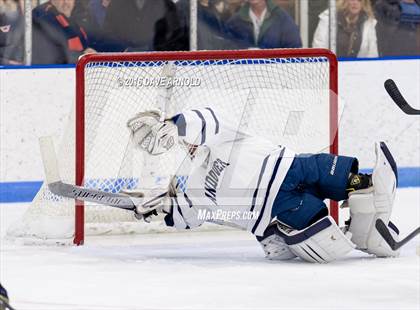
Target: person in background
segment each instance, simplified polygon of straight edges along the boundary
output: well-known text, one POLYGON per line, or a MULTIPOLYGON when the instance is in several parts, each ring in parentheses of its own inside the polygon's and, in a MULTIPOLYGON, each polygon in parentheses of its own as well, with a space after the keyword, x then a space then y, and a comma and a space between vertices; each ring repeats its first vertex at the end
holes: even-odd
MULTIPOLYGON (((197 17, 197 48, 200 50, 215 50, 228 49, 230 45, 225 36, 224 30, 226 22, 233 14, 235 7, 240 7, 235 3, 231 3, 225 0, 198 0, 197 17)), ((182 27, 184 35, 185 46, 184 49, 189 50, 189 24, 190 26, 189 10, 190 0, 181 0, 177 2, 178 12, 180 15, 182 27)))
MULTIPOLYGON (((337 55, 340 57, 378 57, 378 51, 376 29, 375 29, 377 22, 374 17, 370 2, 369 0, 340 0, 337 4, 337 55)), ((319 22, 314 35, 312 47, 319 48, 329 48, 329 11, 327 10, 319 14, 319 22)))
POLYGON ((237 13, 226 23, 226 30, 227 34, 231 39, 233 43, 233 48, 298 48, 302 46, 299 30, 292 18, 281 8, 273 3, 272 0, 247 0, 237 13))
POLYGON ((22 8, 17 0, 0 0, 0 65, 18 65, 23 64, 24 52, 24 20, 22 8))
POLYGON ((296 10, 298 9, 297 6, 298 6, 300 1, 290 0, 273 0, 274 3, 282 8, 291 16, 295 16, 296 10))
POLYGON ((232 17, 235 13, 237 13, 241 6, 244 4, 245 0, 200 0, 203 1, 204 6, 206 4, 215 6, 220 15, 222 20, 226 21, 232 17))
POLYGON ((121 46, 110 38, 107 38, 103 30, 104 22, 107 10, 112 0, 77 0, 72 14, 72 19, 85 30, 88 38, 90 47, 99 52, 108 52, 119 51, 121 50, 121 46))
POLYGON ((88 37, 86 31, 72 18, 72 14, 75 4, 75 0, 51 0, 33 9, 32 13, 33 21, 33 45, 32 64, 62 64, 75 63, 80 55, 96 51, 90 47, 88 37))
POLYGON ((234 15, 244 3, 247 0, 224 0, 224 1, 226 8, 226 13, 228 17, 230 17, 234 15))
POLYGON ((90 0, 89 3, 89 10, 94 18, 97 24, 101 27, 103 27, 106 15, 107 10, 111 2, 111 0, 90 0))
POLYGON ((118 43, 121 47, 120 51, 151 51, 180 50, 184 46, 182 40, 182 30, 175 3, 170 0, 120 0, 118 1, 111 1, 104 22, 104 30, 106 37, 118 43))
POLYGON ((377 0, 374 6, 375 15, 378 20, 377 30, 379 51, 381 56, 395 56, 399 55, 403 56, 420 55, 419 39, 420 27, 420 0, 377 0))

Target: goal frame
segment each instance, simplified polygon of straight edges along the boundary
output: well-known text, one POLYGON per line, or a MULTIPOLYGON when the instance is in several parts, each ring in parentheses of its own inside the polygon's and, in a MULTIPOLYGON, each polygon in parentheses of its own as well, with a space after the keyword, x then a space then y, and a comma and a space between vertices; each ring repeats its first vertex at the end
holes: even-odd
MULTIPOLYGON (((88 54, 81 57, 77 63, 76 68, 76 94, 75 141, 76 145, 75 152, 75 183, 79 186, 83 186, 84 173, 85 169, 85 69, 87 64, 91 62, 123 62, 146 61, 207 60, 240 59, 275 58, 324 57, 328 59, 329 67, 329 87, 330 91, 329 102, 329 137, 330 145, 329 150, 331 154, 338 154, 338 62, 335 54, 329 50, 325 49, 319 49, 309 48, 307 49, 280 49, 258 50, 187 51, 165 52, 121 53, 88 54)), ((84 241, 85 210, 83 201, 75 200, 75 232, 73 242, 76 245, 82 245, 84 241)), ((331 200, 330 207, 330 214, 338 224, 338 203, 331 200)))

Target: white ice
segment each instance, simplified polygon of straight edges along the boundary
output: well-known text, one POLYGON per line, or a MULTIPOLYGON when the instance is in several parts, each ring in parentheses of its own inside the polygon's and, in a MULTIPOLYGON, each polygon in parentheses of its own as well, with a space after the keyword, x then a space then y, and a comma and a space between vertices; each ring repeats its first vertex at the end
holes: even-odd
MULTIPOLYGON (((88 238, 82 247, 26 246, 4 240, 6 228, 13 221, 19 218, 27 206, 20 204, 2 204, 0 208, 1 223, 0 266, 0 281, 8 289, 12 305, 17 309, 73 309, 220 309, 420 309, 420 285, 419 238, 414 239, 403 248, 400 259, 378 259, 355 250, 343 260, 326 265, 309 264, 297 260, 286 262, 274 262, 265 260, 259 246, 252 236, 246 233, 233 231, 219 232, 153 234, 88 238)), ((404 236, 420 225, 420 188, 398 190, 393 219, 404 236)))

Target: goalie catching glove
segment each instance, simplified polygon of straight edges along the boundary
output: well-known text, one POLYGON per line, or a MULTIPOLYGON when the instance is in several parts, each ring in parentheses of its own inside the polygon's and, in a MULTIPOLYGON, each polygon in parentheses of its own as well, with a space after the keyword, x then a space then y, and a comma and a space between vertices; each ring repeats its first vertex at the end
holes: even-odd
POLYGON ((164 153, 172 148, 178 139, 177 128, 171 121, 160 121, 161 113, 153 110, 140 113, 128 121, 127 125, 133 135, 133 142, 152 155, 159 155, 164 153))

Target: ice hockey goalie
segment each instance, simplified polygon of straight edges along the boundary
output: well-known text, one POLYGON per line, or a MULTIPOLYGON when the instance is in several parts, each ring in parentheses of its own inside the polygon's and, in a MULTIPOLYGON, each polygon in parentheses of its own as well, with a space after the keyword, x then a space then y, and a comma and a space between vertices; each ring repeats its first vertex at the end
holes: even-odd
POLYGON ((237 123, 212 108, 207 107, 183 112, 163 121, 158 111, 149 111, 138 114, 128 121, 128 127, 132 134, 134 143, 143 151, 156 156, 165 153, 176 144, 183 146, 187 157, 193 164, 185 185, 181 190, 173 181, 167 194, 159 199, 158 206, 150 212, 138 211, 140 217, 147 219, 152 213, 164 212, 166 225, 181 229, 191 229, 199 226, 206 221, 226 221, 255 235, 265 252, 267 259, 286 260, 298 257, 309 262, 325 263, 341 258, 355 248, 380 257, 398 256, 398 252, 391 249, 374 228, 376 219, 380 219, 389 224, 391 232, 397 234, 396 226, 389 222, 396 190, 397 178, 395 162, 384 142, 375 144, 376 162, 372 175, 359 174, 357 158, 327 154, 296 154, 285 146, 274 144, 263 137, 246 133, 237 123), (344 205, 350 208, 351 219, 340 229, 328 213, 324 199, 344 201, 344 205))

